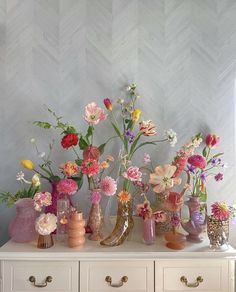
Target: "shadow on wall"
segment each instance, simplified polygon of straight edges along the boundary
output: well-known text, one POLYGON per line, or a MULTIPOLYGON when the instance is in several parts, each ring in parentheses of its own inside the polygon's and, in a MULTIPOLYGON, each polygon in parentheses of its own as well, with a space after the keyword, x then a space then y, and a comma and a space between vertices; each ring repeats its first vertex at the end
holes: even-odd
POLYGON ((1 246, 6 242, 7 242, 9 238, 8 233, 8 228, 10 220, 14 217, 15 212, 15 208, 14 207, 10 208, 4 205, 1 205, 0 208, 0 246, 1 246))

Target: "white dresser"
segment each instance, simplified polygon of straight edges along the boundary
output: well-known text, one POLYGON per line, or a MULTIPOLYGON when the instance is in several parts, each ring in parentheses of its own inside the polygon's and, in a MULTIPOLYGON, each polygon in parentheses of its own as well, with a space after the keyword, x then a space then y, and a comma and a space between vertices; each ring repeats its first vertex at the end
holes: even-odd
POLYGON ((55 243, 52 248, 44 250, 37 249, 36 242, 25 244, 17 244, 10 241, 0 249, 0 274, 1 292, 53 291, 58 292, 119 292, 172 292, 189 291, 212 292, 234 292, 234 260, 236 256, 236 250, 231 247, 227 252, 213 252, 208 249, 208 239, 199 244, 192 244, 188 243, 185 249, 181 251, 174 251, 166 248, 164 239, 160 237, 155 245, 148 246, 137 241, 128 241, 118 247, 102 247, 98 243, 87 240, 83 248, 72 249, 64 245, 55 243))

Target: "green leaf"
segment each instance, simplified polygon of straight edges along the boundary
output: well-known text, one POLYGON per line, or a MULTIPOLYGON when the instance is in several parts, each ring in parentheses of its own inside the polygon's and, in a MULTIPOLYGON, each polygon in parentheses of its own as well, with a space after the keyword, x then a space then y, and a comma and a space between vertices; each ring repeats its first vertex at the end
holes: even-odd
POLYGON ((76 127, 74 127, 70 125, 71 126, 67 126, 64 132, 66 134, 77 134, 77 132, 75 128, 76 127))
POLYGON ((51 124, 47 122, 35 121, 34 120, 33 124, 42 128, 47 129, 49 129, 53 126, 51 124))
POLYGON ((79 177, 75 177, 71 178, 78 184, 78 189, 82 189, 81 188, 83 184, 83 173, 81 173, 79 177))
POLYGON ((92 136, 94 131, 94 127, 93 126, 89 126, 87 131, 86 138, 88 138, 92 136))
POLYGON ((203 156, 206 157, 207 155, 207 148, 205 147, 202 152, 203 156))
POLYGON ((132 120, 130 120, 127 126, 127 129, 132 129, 134 125, 134 121, 132 120))
POLYGON ((130 149, 130 159, 131 159, 134 152, 135 152, 135 148, 142 134, 140 132, 135 139, 130 149))
POLYGON ((200 192, 199 197, 200 197, 200 201, 202 202, 206 202, 207 200, 207 193, 206 192, 202 193, 204 192, 200 192))
POLYGON ((79 166, 81 166, 83 162, 83 159, 77 158, 75 161, 75 163, 79 166))
POLYGON ((156 143, 154 142, 144 142, 140 144, 133 150, 133 151, 132 155, 140 148, 146 145, 156 145, 156 143))
POLYGON ((115 127, 117 126, 112 122, 111 123, 116 133, 120 138, 123 142, 124 141, 123 136, 118 128, 119 127, 115 127))
POLYGON ((88 144, 86 140, 85 140, 83 136, 81 136, 79 142, 79 146, 81 150, 85 150, 88 146, 88 144))
POLYGON ((219 153, 214 155, 213 154, 213 158, 219 157, 220 156, 224 154, 225 153, 219 153))
POLYGON ((100 152, 101 156, 104 152, 104 148, 105 150, 106 143, 102 143, 104 144, 101 144, 98 148, 100 152))

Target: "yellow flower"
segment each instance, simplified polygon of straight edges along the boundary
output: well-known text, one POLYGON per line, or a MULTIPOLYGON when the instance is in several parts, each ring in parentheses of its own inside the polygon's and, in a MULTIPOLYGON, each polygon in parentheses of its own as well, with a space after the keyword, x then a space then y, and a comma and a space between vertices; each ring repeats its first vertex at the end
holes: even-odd
POLYGON ((33 170, 34 169, 34 165, 32 161, 30 160, 21 160, 20 162, 23 167, 29 170, 33 170))
POLYGON ((136 122, 139 120, 141 114, 141 110, 137 108, 138 109, 135 109, 132 113, 132 119, 135 123, 136 122))
POLYGON ((40 186, 41 182, 40 183, 40 178, 39 174, 34 174, 31 180, 33 185, 36 187, 40 186))

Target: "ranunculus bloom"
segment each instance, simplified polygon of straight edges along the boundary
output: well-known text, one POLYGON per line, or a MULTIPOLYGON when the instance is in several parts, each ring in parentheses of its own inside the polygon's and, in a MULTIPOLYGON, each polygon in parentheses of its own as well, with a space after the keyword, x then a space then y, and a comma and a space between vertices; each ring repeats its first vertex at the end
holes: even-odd
POLYGON ((155 172, 150 174, 150 176, 149 183, 153 185, 154 185, 153 190, 154 192, 159 193, 160 193, 166 190, 170 189, 175 185, 177 185, 181 183, 181 179, 179 178, 174 178, 173 176, 176 170, 176 166, 170 165, 162 165, 164 166, 159 166, 155 168, 155 172))
POLYGON ((126 191, 121 191, 118 195, 118 200, 122 203, 126 203, 130 201, 131 197, 130 193, 126 191))
POLYGON ((207 163, 206 158, 202 156, 197 154, 195 155, 194 155, 188 158, 188 163, 197 168, 204 169, 206 167, 207 163))
POLYGON ((79 169, 78 165, 75 162, 71 161, 67 161, 66 163, 61 165, 60 168, 65 176, 70 177, 78 173, 79 169))
POLYGON ((101 121, 105 120, 107 116, 104 111, 104 110, 97 106, 95 102, 91 102, 93 103, 89 103, 85 108, 85 114, 84 119, 91 125, 95 125, 99 123, 101 121))
POLYGON ((174 212, 179 211, 183 204, 183 197, 180 193, 174 192, 169 192, 166 199, 165 200, 163 206, 163 208, 169 211, 170 211, 174 212))
POLYGON ((111 100, 109 98, 105 98, 107 99, 103 99, 105 100, 103 101, 106 108, 110 111, 112 111, 113 108, 111 100))
POLYGON ((173 176, 174 177, 179 177, 182 173, 184 169, 187 162, 187 157, 176 157, 173 163, 172 164, 177 167, 177 168, 173 176))
POLYGON ((225 220, 229 219, 230 215, 230 210, 226 203, 222 202, 216 202, 211 205, 212 216, 217 220, 225 220))
POLYGON ((100 187, 102 192, 107 196, 113 196, 116 192, 117 188, 117 184, 115 180, 109 176, 107 176, 103 178, 100 183, 100 187))
POLYGON ((30 160, 21 160, 20 162, 23 167, 29 170, 33 170, 34 169, 34 165, 32 161, 30 160))
POLYGON ((123 176, 127 179, 134 182, 137 181, 141 181, 142 179, 142 172, 140 172, 138 167, 134 166, 131 166, 126 170, 127 171, 123 173, 123 176))
POLYGON ((62 137, 61 144, 64 149, 68 149, 69 147, 76 146, 78 143, 78 135, 74 133, 68 133, 70 134, 66 134, 63 138, 62 137))
POLYGON ((52 233, 56 229, 57 225, 57 217, 53 214, 49 213, 45 214, 43 213, 36 219, 35 224, 35 228, 37 232, 41 235, 48 235, 52 233))
POLYGON ((57 191, 62 194, 71 195, 73 195, 78 189, 78 185, 73 179, 69 179, 67 177, 66 179, 62 179, 58 182, 57 187, 57 191))
POLYGON ((156 126, 155 125, 151 120, 146 120, 148 121, 143 121, 139 123, 139 129, 141 133, 145 136, 153 136, 157 134, 156 130, 156 126))
POLYGON ((88 176, 89 177, 90 177, 99 173, 100 169, 100 166, 98 162, 96 161, 98 160, 92 159, 86 159, 88 160, 84 160, 80 168, 82 173, 88 176))
POLYGON ((99 149, 98 148, 98 147, 91 145, 89 145, 83 152, 83 159, 86 160, 90 159, 94 160, 98 160, 101 154, 99 149))
POLYGON ((141 114, 141 110, 137 108, 138 109, 135 109, 132 113, 132 119, 135 123, 136 122, 139 120, 141 114))
POLYGON ((215 134, 209 134, 206 136, 205 143, 209 148, 217 148, 215 147, 219 144, 220 140, 220 137, 215 134))

